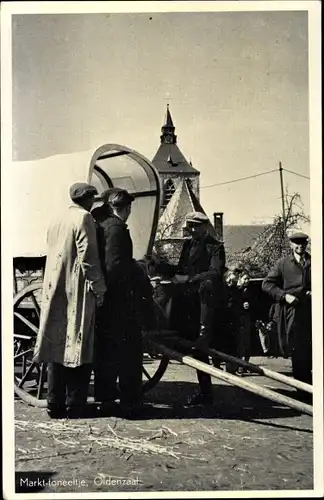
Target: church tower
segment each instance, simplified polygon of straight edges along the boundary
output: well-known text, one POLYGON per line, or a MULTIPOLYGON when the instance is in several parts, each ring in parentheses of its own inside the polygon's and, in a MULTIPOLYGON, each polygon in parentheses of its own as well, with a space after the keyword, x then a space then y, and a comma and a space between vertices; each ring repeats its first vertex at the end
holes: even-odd
POLYGON ((152 161, 159 174, 161 186, 162 199, 161 210, 162 214, 180 183, 184 181, 189 185, 196 198, 199 200, 199 180, 200 172, 193 167, 191 162, 188 162, 178 147, 177 142, 177 137, 175 134, 175 127, 170 112, 169 105, 167 105, 165 120, 161 130, 160 145, 152 161))

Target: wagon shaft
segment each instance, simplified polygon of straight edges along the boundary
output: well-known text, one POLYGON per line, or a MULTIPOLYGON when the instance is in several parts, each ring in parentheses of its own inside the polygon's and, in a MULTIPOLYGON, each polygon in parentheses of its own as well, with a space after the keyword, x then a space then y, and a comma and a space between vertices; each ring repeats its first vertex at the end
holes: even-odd
MULTIPOLYGON (((290 377, 284 375, 274 371, 251 363, 211 348, 201 349, 201 350, 213 358, 220 359, 231 362, 238 365, 248 369, 253 372, 258 374, 283 383, 312 394, 313 392, 313 386, 290 377)), ((181 343, 185 346, 189 347, 193 347, 193 343, 185 340, 186 339, 175 338, 174 341, 181 343)))
POLYGON ((148 344, 151 344, 153 348, 157 349, 165 355, 197 370, 199 370, 230 384, 241 388, 275 402, 310 415, 313 414, 312 406, 298 401, 271 390, 246 381, 239 377, 223 371, 197 360, 190 356, 185 355, 175 350, 151 340, 147 340, 148 344))

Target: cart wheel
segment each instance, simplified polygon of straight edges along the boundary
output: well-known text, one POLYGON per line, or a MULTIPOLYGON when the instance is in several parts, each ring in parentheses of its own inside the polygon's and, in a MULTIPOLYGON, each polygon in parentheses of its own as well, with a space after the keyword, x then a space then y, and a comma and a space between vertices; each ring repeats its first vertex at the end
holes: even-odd
MULTIPOLYGON (((14 300, 14 391, 17 396, 25 402, 33 406, 45 408, 47 405, 46 397, 47 391, 47 367, 45 363, 40 364, 33 361, 33 354, 39 327, 39 321, 40 315, 42 283, 35 283, 28 286, 15 295, 14 300)), ((164 374, 169 363, 169 358, 164 355, 159 359, 158 367, 156 360, 150 360, 149 363, 144 362, 142 367, 143 375, 143 385, 142 389, 144 393, 150 390, 157 384, 164 374)), ((161 315, 158 320, 159 327, 163 324, 161 315)), ((162 314, 160 309, 159 314, 162 314)))
POLYGON ((14 391, 17 396, 30 405, 38 407, 47 407, 46 397, 47 385, 47 368, 45 363, 40 364, 33 361, 33 354, 37 336, 39 325, 42 283, 34 283, 26 287, 16 294, 14 298, 14 391))
POLYGON ((147 363, 144 362, 143 365, 142 370, 144 377, 142 389, 143 393, 147 392, 153 388, 160 380, 164 374, 169 363, 169 359, 167 356, 163 355, 160 360, 158 367, 156 369, 156 362, 152 359, 151 366, 147 363))

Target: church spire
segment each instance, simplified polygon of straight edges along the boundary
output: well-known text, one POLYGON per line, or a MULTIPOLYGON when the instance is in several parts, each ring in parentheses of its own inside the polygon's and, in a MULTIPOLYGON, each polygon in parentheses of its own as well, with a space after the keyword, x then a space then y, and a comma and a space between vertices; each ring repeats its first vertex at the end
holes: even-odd
POLYGON ((160 136, 161 142, 161 144, 176 144, 177 136, 176 138, 175 131, 175 127, 174 127, 171 115, 169 108, 169 104, 167 104, 167 108, 165 120, 164 124, 161 129, 162 135, 160 136))

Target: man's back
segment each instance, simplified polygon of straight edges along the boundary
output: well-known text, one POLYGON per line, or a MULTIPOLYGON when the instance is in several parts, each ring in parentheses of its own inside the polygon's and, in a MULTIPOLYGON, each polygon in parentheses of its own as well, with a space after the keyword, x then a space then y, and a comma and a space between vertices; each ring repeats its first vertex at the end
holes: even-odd
POLYGON ((106 280, 107 286, 109 286, 129 280, 132 264, 133 266, 133 247, 131 238, 126 224, 118 216, 111 214, 103 220, 99 222, 98 234, 99 246, 99 252, 103 270, 106 280))
POLYGON ((53 220, 49 227, 47 235, 48 252, 47 257, 47 269, 52 269, 65 268, 67 272, 71 273, 75 271, 74 267, 77 263, 76 258, 77 254, 84 257, 87 261, 87 254, 94 252, 96 253, 96 249, 91 247, 96 246, 95 229, 95 223, 90 213, 85 210, 80 206, 73 205, 59 214, 57 218, 53 220))

